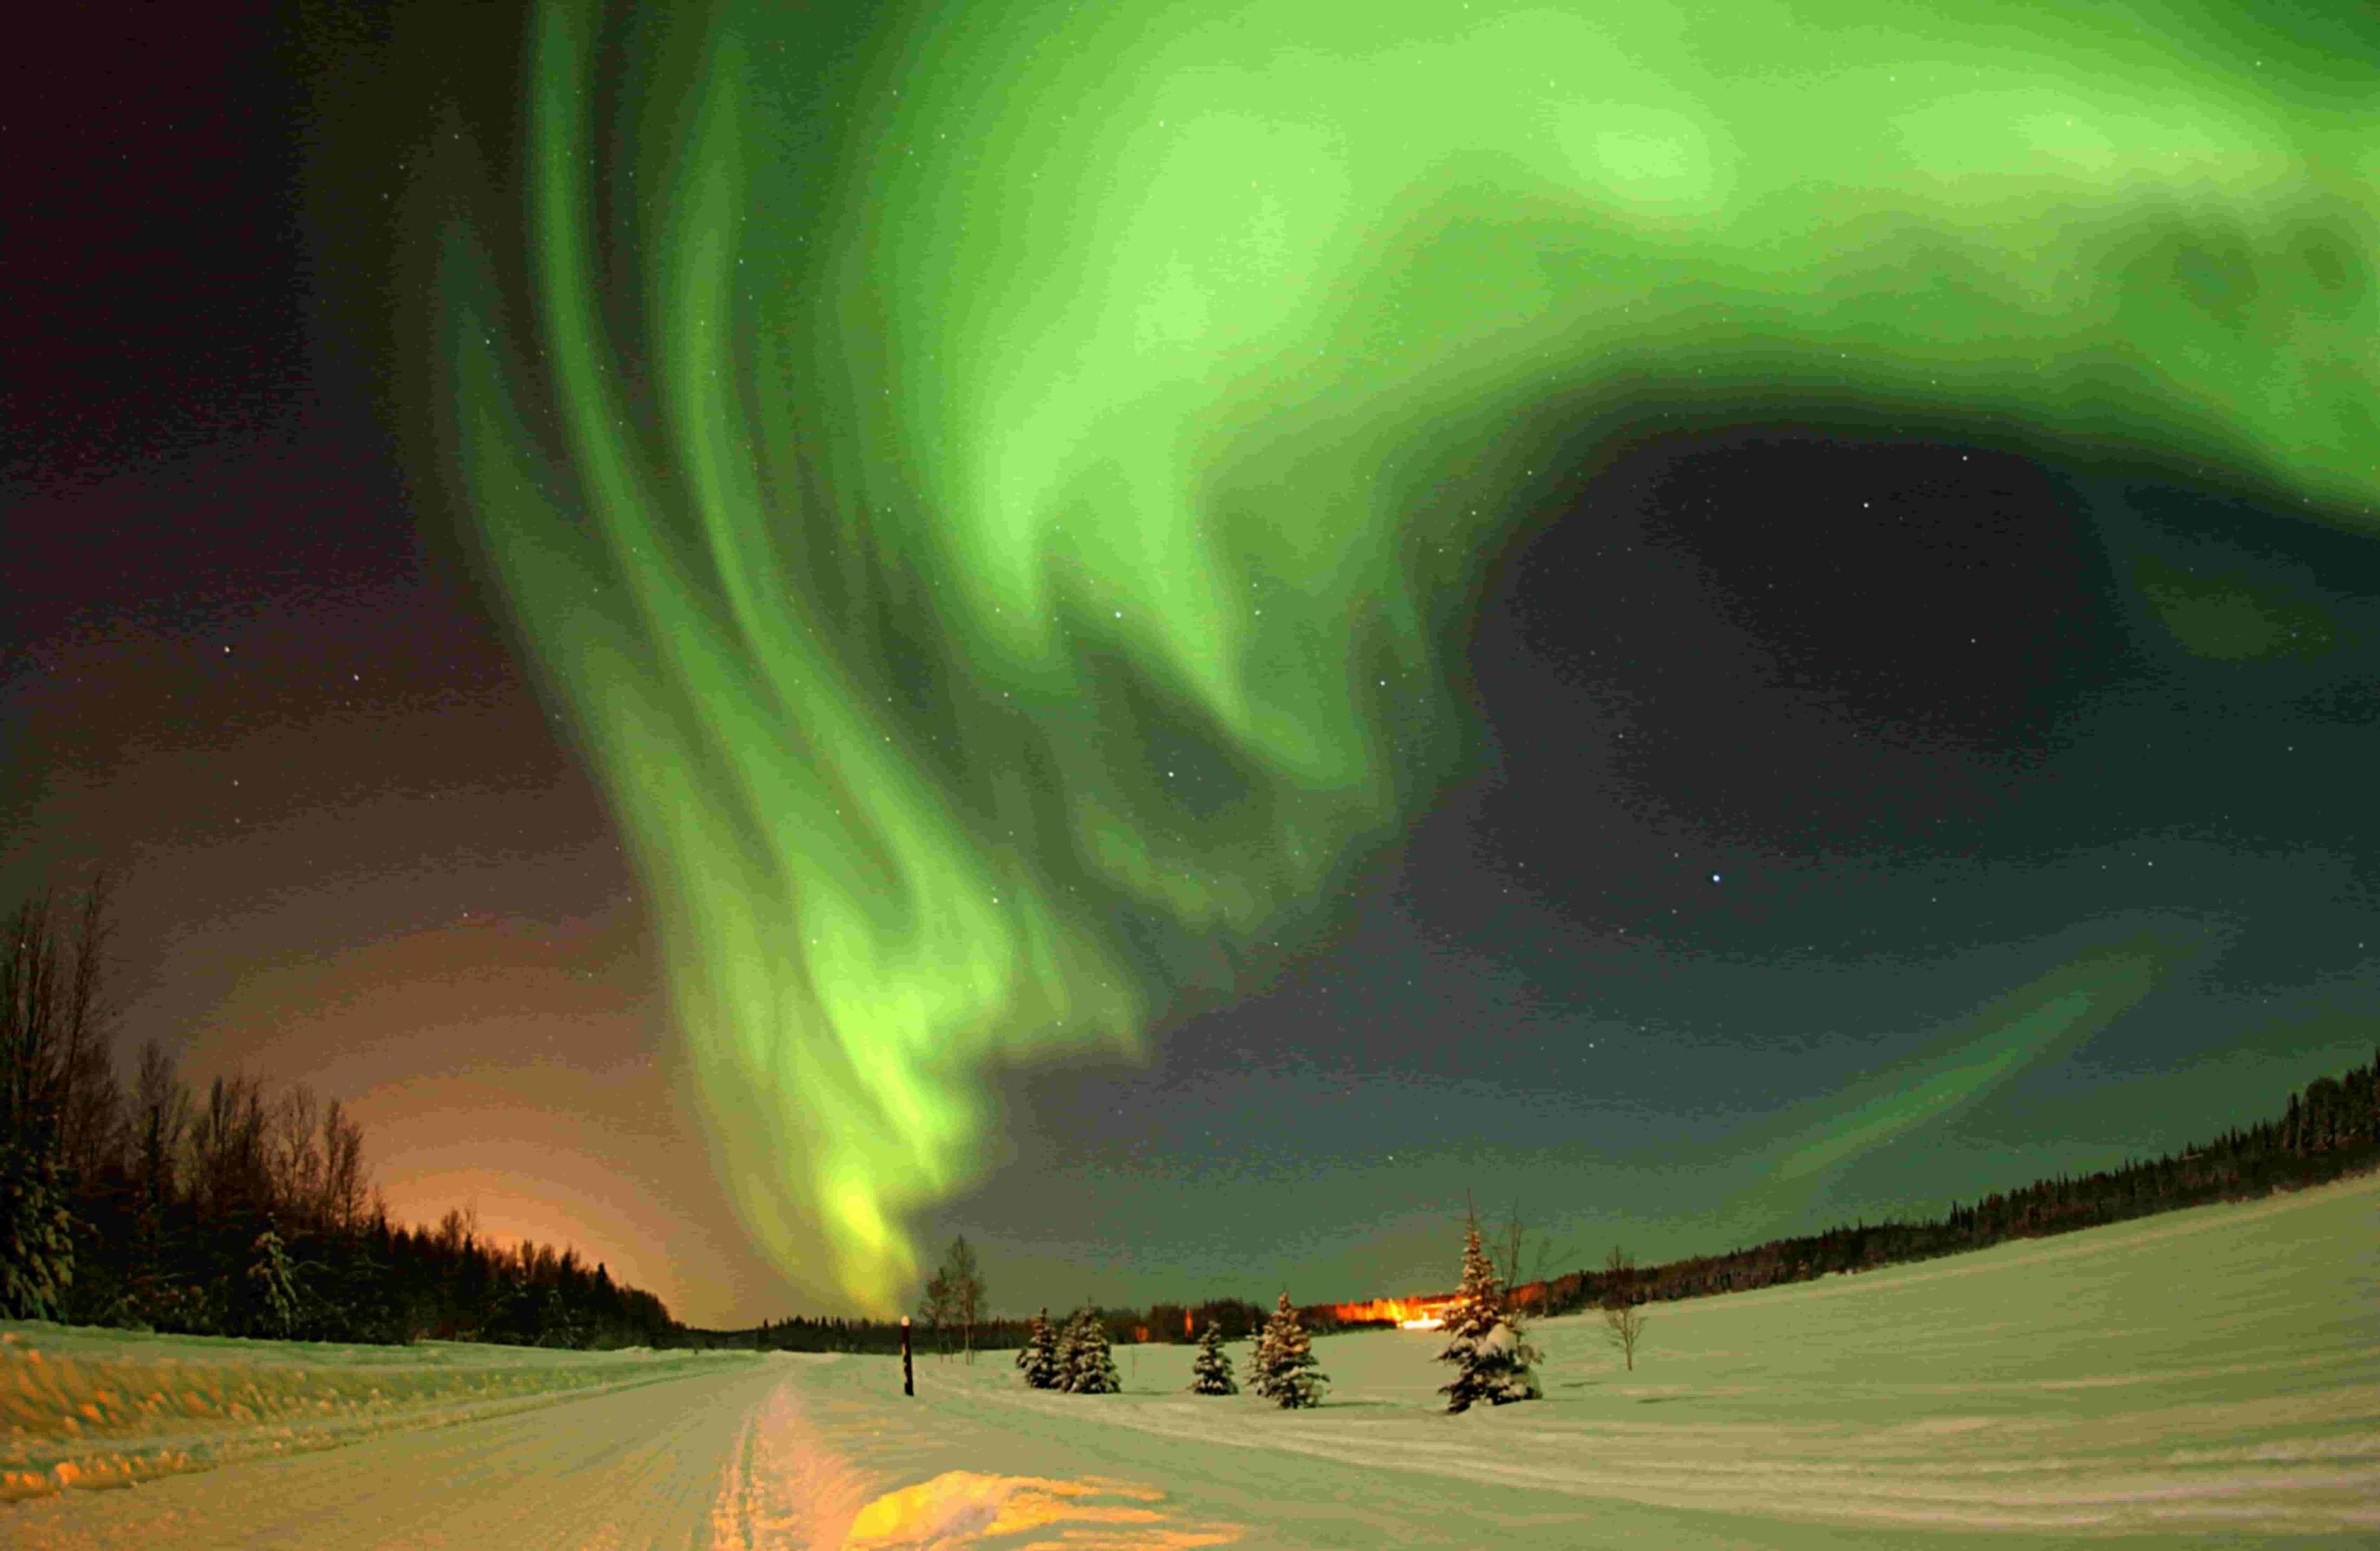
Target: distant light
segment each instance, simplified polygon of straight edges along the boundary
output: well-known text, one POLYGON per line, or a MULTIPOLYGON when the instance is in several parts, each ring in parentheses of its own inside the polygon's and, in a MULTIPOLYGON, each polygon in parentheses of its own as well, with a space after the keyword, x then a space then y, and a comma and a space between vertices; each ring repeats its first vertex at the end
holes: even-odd
POLYGON ((1711 875, 1712 881, 1714 884, 1721 882, 1721 874, 1715 872, 1711 875))

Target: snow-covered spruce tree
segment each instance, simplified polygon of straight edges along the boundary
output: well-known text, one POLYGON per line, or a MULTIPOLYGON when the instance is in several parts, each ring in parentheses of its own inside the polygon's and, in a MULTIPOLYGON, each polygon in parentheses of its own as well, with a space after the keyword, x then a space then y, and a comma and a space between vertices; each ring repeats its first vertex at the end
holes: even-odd
POLYGON ((1230 1359, 1224 1351, 1219 1324, 1210 1319, 1201 1338, 1198 1352, 1194 1361, 1193 1392, 1204 1395, 1229 1395, 1237 1393, 1238 1386, 1234 1378, 1230 1359))
POLYGON ((1028 1338, 1016 1359, 1027 1385, 1039 1389, 1061 1388, 1062 1372, 1058 1332, 1050 1321, 1045 1308, 1030 1321, 1028 1338))
POLYGON ((1280 1294, 1276 1311, 1268 1319, 1259 1346, 1256 1372, 1251 1386, 1257 1394, 1289 1410, 1317 1406, 1329 1377, 1318 1370, 1311 1351, 1309 1338, 1285 1292, 1280 1294))
POLYGON ((1475 1220, 1467 1228, 1461 1286, 1443 1320, 1450 1339, 1437 1359, 1457 1364, 1456 1378, 1438 1391, 1448 1397, 1448 1412, 1460 1413, 1480 1399, 1498 1405, 1541 1397, 1531 1365, 1539 1355, 1523 1341, 1504 1307, 1503 1292, 1493 1266, 1482 1250, 1475 1220))
POLYGON ((284 1339, 291 1335, 298 1315, 299 1300, 294 1268, 284 1243, 270 1220, 252 1244, 247 1276, 250 1306, 249 1321, 254 1332, 284 1339))
POLYGON ((1079 1394, 1112 1394, 1120 1392, 1120 1383, 1114 1364, 1108 1334, 1095 1309, 1087 1309, 1077 1316, 1078 1326, 1075 1334, 1072 1363, 1066 1368, 1065 1389, 1079 1394))
POLYGON ((1250 1358, 1250 1387, 1252 1393, 1261 1398, 1271 1398, 1269 1385, 1275 1333, 1268 1319, 1252 1327, 1250 1332, 1252 1346, 1250 1358))
POLYGON ((0 1137, 0 1318, 21 1319, 61 1319, 74 1271, 73 1220, 69 1203, 68 1181, 57 1150, 33 1137, 0 1137))
POLYGON ((1052 1358, 1053 1368, 1051 1387, 1063 1391, 1072 1390, 1074 1372, 1078 1361, 1083 1332, 1084 1311, 1078 1308, 1058 1330, 1052 1358))
POLYGON ((537 1345, 547 1347, 575 1349, 582 1346, 584 1333, 562 1294, 559 1283, 548 1282, 539 1295, 537 1319, 538 1331, 537 1345))

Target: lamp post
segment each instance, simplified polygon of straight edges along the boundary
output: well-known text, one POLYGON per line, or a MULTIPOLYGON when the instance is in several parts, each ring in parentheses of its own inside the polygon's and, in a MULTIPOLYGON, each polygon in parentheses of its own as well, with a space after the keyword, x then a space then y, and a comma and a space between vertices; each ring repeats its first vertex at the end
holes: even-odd
POLYGON ((903 1361, 904 1387, 905 1396, 914 1398, 914 1387, 910 1335, 910 1317, 904 1315, 901 1320, 901 1353, 903 1361))

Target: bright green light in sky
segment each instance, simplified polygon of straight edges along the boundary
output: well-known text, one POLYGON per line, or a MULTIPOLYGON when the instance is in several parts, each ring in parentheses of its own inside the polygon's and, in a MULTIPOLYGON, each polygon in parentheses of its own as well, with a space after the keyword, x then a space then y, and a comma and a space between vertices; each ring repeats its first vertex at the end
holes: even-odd
POLYGON ((895 7, 871 40, 825 39, 800 7, 734 3, 612 16, 589 0, 550 0, 536 20, 520 232, 453 232, 443 290, 457 457, 492 556, 526 633, 578 722, 650 884, 720 1166, 752 1228, 797 1279, 880 1311, 902 1297, 916 1266, 906 1225, 986 1163, 986 1063, 1094 1044, 1123 1050, 1190 986, 1228 995, 1250 948, 1296 932, 1461 762, 1470 733, 1449 680, 1483 551, 1598 443, 1769 411, 1958 423, 2074 461, 2161 456, 2350 514, 2373 510, 2380 114, 2371 29, 2258 20, 2236 4, 1400 4, 1395 0, 895 7))
POLYGON ((1884 1092, 1850 1104, 1818 1103, 1802 1141, 1774 1165, 1769 1178, 1783 1184, 1824 1175, 1977 1102, 2018 1071, 2060 1049, 2072 1049, 2143 999, 2184 948, 2145 934, 2119 945, 2083 954, 2037 980, 1996 998, 1943 1033, 1947 1048, 1915 1067, 1883 1079, 1884 1092))

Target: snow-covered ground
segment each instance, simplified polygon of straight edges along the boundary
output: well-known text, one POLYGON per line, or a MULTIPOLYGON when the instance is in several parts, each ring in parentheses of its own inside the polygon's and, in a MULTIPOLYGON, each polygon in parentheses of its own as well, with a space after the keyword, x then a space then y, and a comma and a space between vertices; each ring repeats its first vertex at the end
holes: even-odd
POLYGON ((1119 1347, 1120 1396, 1078 1397, 1025 1391, 1004 1353, 964 1363, 920 1358, 918 1399, 901 1397, 897 1359, 780 1355, 553 1354, 472 1347, 322 1348, 7 1326, 0 1355, 7 1467, 21 1500, 0 1509, 0 1544, 14 1546, 500 1547, 988 1547, 1133 1551, 1197 1547, 1794 1547, 2279 1542, 2366 1547, 2380 1543, 2380 1177, 2245 1205, 2215 1207, 1863 1276, 1653 1308, 1635 1372, 1626 1372, 1592 1318, 1538 1323, 1546 1400, 1448 1417, 1435 1408, 1436 1332, 1363 1332, 1314 1343, 1331 1386, 1320 1410, 1286 1413, 1250 1398, 1186 1395, 1192 1346, 1119 1347))

